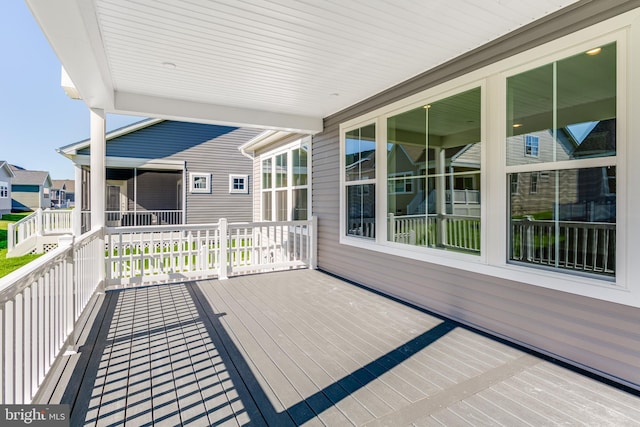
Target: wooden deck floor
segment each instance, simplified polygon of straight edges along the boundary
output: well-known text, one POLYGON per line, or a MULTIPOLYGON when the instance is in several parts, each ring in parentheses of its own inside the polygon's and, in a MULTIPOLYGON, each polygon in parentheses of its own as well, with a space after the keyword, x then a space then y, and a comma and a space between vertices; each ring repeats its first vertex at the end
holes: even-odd
POLYGON ((108 292, 86 345, 66 368, 73 373, 53 390, 50 404, 59 401, 73 405, 71 425, 256 425, 365 426, 550 425, 638 425, 640 418, 640 398, 556 365, 462 327, 316 271, 302 270, 251 276, 108 292))

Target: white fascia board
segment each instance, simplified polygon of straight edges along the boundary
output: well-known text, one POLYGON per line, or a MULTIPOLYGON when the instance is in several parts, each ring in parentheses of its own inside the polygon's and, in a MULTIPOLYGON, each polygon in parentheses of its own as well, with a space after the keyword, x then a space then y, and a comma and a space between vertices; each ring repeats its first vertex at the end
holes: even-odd
POLYGON ((315 134, 323 130, 323 121, 321 117, 314 117, 235 107, 144 95, 117 91, 115 95, 115 109, 109 112, 127 115, 140 115, 150 117, 158 117, 172 120, 187 121, 238 127, 244 127, 259 128, 306 134, 315 134))
POLYGON ((96 17, 95 3, 91 1, 77 0, 25 0, 28 6, 55 53, 83 100, 89 108, 98 108, 106 110, 113 110, 114 96, 114 91, 96 17))
MULTIPOLYGON (((114 157, 106 157, 105 166, 110 167, 139 168, 143 168, 171 170, 183 170, 186 162, 177 160, 150 159, 142 158, 114 157)), ((75 155, 68 157, 77 165, 86 166, 90 166, 90 155, 75 155)))
POLYGON ((8 177, 11 178, 15 177, 15 175, 8 163, 5 160, 0 166, 2 168, 6 170, 8 174, 8 177))
POLYGON ((278 142, 296 133, 291 132, 278 131, 270 130, 263 132, 240 146, 239 149, 242 152, 255 152, 269 146, 270 145, 278 142))

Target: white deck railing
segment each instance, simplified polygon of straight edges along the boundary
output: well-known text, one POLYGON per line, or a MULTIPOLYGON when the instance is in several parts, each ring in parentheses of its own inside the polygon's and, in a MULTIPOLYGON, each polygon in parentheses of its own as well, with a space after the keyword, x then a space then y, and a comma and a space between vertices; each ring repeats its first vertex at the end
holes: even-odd
POLYGON ((511 241, 511 259, 524 262, 579 271, 609 275, 613 276, 615 272, 616 225, 612 223, 594 222, 564 221, 536 220, 525 218, 512 220, 511 241))
POLYGON ((143 285, 203 277, 216 277, 223 279, 233 275, 297 268, 316 268, 316 241, 317 219, 306 221, 229 224, 223 219, 218 224, 109 228, 101 229, 85 234, 74 243, 72 237, 63 245, 0 280, 0 404, 19 404, 31 402, 57 357, 76 344, 76 325, 91 298, 105 285, 113 287, 143 285))
POLYGON ((8 225, 7 240, 7 247, 9 253, 18 245, 28 240, 37 236, 72 233, 72 210, 47 210, 38 209, 33 213, 16 222, 8 225))
POLYGON ((133 227, 108 227, 105 234, 106 256, 106 282, 109 287, 127 287, 171 281, 177 281, 212 277, 225 278, 232 275, 270 271, 292 268, 315 268, 315 219, 307 221, 242 223, 229 224, 223 219, 216 224, 133 227))
POLYGON ((74 326, 101 281, 102 269, 98 268, 104 258, 102 235, 102 229, 84 236, 74 244, 71 237, 67 245, 56 249, 18 270, 0 279, 0 392, 0 404, 19 404, 31 402, 57 356, 61 354, 73 338, 74 326))

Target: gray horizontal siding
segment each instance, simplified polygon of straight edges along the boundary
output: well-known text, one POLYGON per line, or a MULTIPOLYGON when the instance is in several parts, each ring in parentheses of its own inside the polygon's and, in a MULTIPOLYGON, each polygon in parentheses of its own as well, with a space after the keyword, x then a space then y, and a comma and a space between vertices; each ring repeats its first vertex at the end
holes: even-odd
POLYGON ((187 172, 203 172, 212 174, 212 190, 210 194, 192 194, 187 190, 186 198, 188 223, 202 223, 217 222, 222 216, 232 221, 253 221, 253 193, 252 189, 253 177, 253 165, 252 160, 242 155, 238 149, 238 147, 259 134, 260 130, 240 128, 220 136, 212 141, 189 148, 181 152, 180 157, 186 161, 187 172), (229 194, 229 174, 238 174, 249 175, 249 194, 229 194))
MULTIPOLYGON (((240 153, 238 147, 259 134, 262 130, 173 121, 163 121, 153 125, 107 141, 107 157, 118 157, 171 160, 185 162, 186 176, 186 199, 187 223, 205 223, 216 222, 223 217, 233 221, 252 221, 252 191, 248 194, 229 194, 228 180, 230 174, 250 175, 249 186, 252 182, 252 161, 240 153), (189 189, 189 172, 199 172, 212 174, 212 191, 208 194, 190 194, 189 189)), ((137 195, 140 206, 150 210, 175 208, 172 203, 176 198, 175 176, 170 175, 152 174, 146 176, 140 169, 137 186, 137 195), (165 191, 165 194, 149 190, 153 186, 158 186, 165 191), (171 200, 172 207, 167 207, 166 200, 171 200)), ((110 169, 107 179, 130 179, 126 171, 122 171, 119 177, 117 169, 110 169)), ((127 191, 132 199, 133 186, 131 182, 127 191)), ((89 148, 79 150, 79 154, 90 154, 89 148)))
POLYGON ((432 264, 339 244, 339 142, 338 127, 340 123, 513 54, 577 30, 621 12, 640 6, 638 1, 583 2, 563 13, 554 15, 536 24, 424 74, 326 119, 324 132, 313 138, 313 212, 318 218, 318 264, 319 268, 442 314, 459 321, 640 389, 640 333, 637 328, 640 309, 432 264))

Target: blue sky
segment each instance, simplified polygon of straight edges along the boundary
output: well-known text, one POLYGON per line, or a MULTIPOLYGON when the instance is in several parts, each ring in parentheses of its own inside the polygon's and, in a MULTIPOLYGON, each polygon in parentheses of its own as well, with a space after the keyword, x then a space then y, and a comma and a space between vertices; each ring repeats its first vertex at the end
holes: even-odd
MULTIPOLYGON (((89 110, 82 101, 72 100, 67 97, 60 85, 60 63, 23 0, 2 1, 0 8, 0 51, 2 58, 0 69, 0 159, 33 170, 48 170, 53 179, 74 179, 72 162, 54 151, 56 148, 89 138, 89 110)), ((107 115, 107 130, 112 130, 142 119, 128 116, 107 115)))

